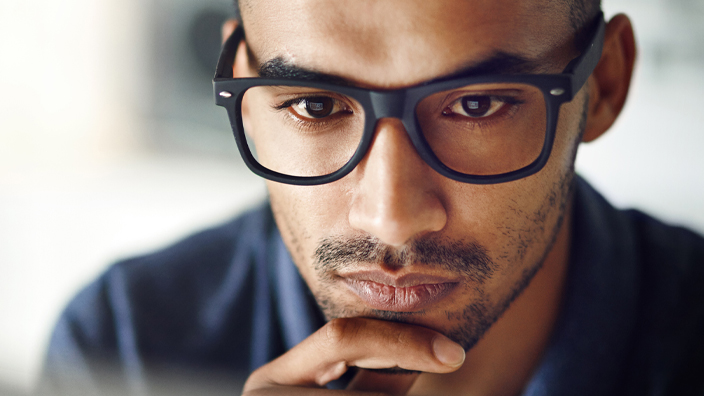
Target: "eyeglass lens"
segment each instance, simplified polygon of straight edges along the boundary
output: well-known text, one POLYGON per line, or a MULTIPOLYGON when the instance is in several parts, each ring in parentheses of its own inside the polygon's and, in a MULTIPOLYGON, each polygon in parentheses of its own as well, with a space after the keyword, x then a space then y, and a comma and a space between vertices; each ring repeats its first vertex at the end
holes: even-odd
MULTIPOLYGON (((488 83, 471 85, 435 93, 421 100, 416 106, 416 117, 422 133, 433 152, 443 164, 458 172, 473 175, 494 175, 521 169, 538 158, 546 137, 546 104, 542 91, 532 85, 517 83, 488 83)), ((259 163, 270 170, 293 176, 323 176, 339 170, 350 160, 360 143, 364 133, 365 121, 365 109, 354 99, 340 93, 307 87, 278 85, 252 87, 245 92, 242 102, 242 115, 248 146, 259 163)))

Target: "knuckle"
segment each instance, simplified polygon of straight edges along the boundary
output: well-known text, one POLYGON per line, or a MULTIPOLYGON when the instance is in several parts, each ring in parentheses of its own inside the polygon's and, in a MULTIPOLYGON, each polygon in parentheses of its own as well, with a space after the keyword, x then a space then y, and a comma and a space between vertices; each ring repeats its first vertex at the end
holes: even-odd
POLYGON ((414 344, 413 342, 413 338, 407 331, 401 330, 396 330, 394 337, 395 341, 399 346, 404 347, 412 346, 414 344))
POLYGON ((246 381, 243 389, 246 391, 253 391, 258 389, 264 386, 270 385, 275 383, 266 372, 267 365, 266 365, 259 368, 252 372, 246 381))

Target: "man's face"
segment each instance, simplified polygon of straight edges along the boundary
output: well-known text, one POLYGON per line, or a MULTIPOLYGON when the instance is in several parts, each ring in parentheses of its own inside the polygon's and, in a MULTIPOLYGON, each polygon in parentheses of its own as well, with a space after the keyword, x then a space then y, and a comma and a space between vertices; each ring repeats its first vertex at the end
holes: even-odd
MULTIPOLYGON (((562 106, 553 152, 547 166, 535 175, 513 182, 491 185, 462 184, 437 174, 418 155, 399 120, 381 119, 370 151, 353 172, 336 182, 318 186, 295 186, 269 182, 268 187, 276 221, 295 262, 327 318, 361 316, 404 321, 434 328, 470 348, 539 270, 556 241, 566 243, 567 234, 558 232, 570 201, 574 157, 579 139, 585 94, 562 106)), ((279 57, 291 65, 344 78, 361 87, 377 89, 401 88, 451 74, 503 52, 533 60, 539 66, 533 73, 559 73, 574 56, 573 35, 568 24, 568 8, 559 2, 502 0, 451 1, 367 0, 335 1, 298 0, 259 1, 241 4, 252 67, 279 57)))

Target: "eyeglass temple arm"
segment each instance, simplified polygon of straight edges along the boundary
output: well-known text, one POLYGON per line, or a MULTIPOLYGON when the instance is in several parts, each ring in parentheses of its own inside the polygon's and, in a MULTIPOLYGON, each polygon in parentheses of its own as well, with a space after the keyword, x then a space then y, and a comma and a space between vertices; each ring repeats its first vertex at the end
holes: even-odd
POLYGON ((604 13, 600 13, 596 19, 594 33, 588 45, 581 55, 572 60, 564 69, 563 74, 573 74, 571 90, 572 88, 571 96, 575 95, 583 86, 599 62, 601 57, 604 42, 605 26, 604 13))
POLYGON ((241 23, 240 23, 224 44, 217 66, 214 79, 225 78, 233 78, 233 68, 235 60, 235 57, 239 43, 244 37, 244 30, 241 23))

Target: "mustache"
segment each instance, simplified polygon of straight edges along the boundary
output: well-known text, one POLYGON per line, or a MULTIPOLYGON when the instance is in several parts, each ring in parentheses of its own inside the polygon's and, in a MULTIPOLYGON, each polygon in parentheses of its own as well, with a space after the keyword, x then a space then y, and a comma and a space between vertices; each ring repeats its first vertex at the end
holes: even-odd
POLYGON ((493 275, 497 268, 497 264, 489 257, 487 250, 481 244, 470 242, 456 241, 440 238, 424 238, 415 240, 400 249, 383 244, 378 239, 370 237, 346 238, 336 237, 322 239, 315 251, 313 257, 315 261, 315 271, 320 274, 329 274, 360 263, 381 264, 393 268, 399 268, 412 265, 420 265, 435 269, 440 269, 447 272, 458 273, 478 284, 482 284, 493 275))

